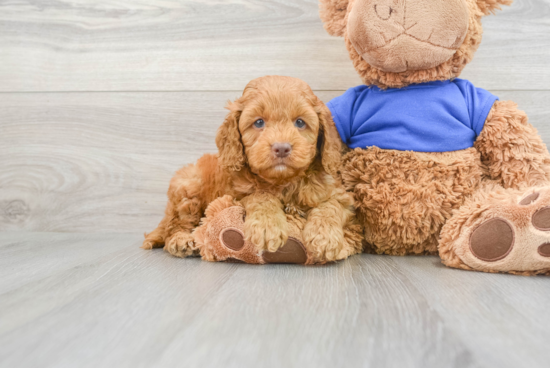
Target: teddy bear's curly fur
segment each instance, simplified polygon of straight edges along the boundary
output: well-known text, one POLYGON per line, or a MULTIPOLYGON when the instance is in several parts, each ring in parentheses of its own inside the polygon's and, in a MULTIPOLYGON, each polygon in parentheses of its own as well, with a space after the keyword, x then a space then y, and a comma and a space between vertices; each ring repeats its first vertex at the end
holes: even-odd
MULTIPOLYGON (((365 227, 366 251, 394 255, 417 254, 439 254, 446 265, 458 268, 491 272, 505 272, 525 274, 550 274, 550 206, 550 189, 550 154, 535 128, 529 124, 526 114, 511 101, 497 101, 493 106, 484 126, 473 147, 462 151, 435 153, 389 150, 372 147, 352 150, 344 156, 342 175, 346 189, 354 194, 358 218, 365 227)), ((511 0, 451 0, 456 3, 464 1, 468 11, 468 29, 463 41, 450 59, 432 68, 392 72, 369 65, 353 45, 348 27, 351 11, 357 3, 377 3, 373 0, 320 0, 320 15, 328 32, 332 35, 344 37, 347 50, 355 68, 365 84, 383 89, 405 87, 412 84, 457 78, 473 57, 481 42, 482 31, 481 18, 498 10, 501 5, 509 5, 511 0)), ((389 5, 391 15, 393 3, 407 7, 419 6, 419 2, 410 0, 379 1, 389 5)), ((435 4, 440 0, 419 0, 422 4, 431 1, 435 4)))

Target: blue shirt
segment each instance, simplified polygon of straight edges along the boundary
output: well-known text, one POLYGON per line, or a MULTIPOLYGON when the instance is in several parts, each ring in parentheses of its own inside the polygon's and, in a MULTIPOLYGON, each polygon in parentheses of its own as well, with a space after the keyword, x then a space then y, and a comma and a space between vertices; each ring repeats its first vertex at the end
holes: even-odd
POLYGON ((341 96, 334 98, 327 105, 331 111, 341 139, 351 148, 364 148, 374 146, 381 148, 405 151, 409 150, 421 152, 442 152, 462 150, 472 147, 477 137, 481 132, 487 117, 497 97, 487 91, 476 87, 467 80, 456 79, 452 80, 431 82, 413 85, 404 88, 383 90, 377 87, 359 86, 348 90, 341 96))

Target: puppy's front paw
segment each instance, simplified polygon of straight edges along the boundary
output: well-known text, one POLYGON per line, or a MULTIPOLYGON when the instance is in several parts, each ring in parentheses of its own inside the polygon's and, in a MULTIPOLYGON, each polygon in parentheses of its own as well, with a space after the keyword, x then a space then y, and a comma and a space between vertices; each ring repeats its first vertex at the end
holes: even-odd
POLYGON ((178 257, 184 258, 188 256, 193 256, 199 254, 199 250, 196 248, 194 238, 191 233, 179 232, 174 234, 166 240, 166 245, 165 243, 164 249, 172 255, 178 257))
POLYGON ((316 262, 330 262, 347 258, 349 254, 344 248, 345 241, 343 228, 336 226, 331 226, 321 221, 312 221, 307 223, 302 233, 303 240, 308 251, 312 253, 316 262))
POLYGON ((287 242, 288 236, 288 224, 285 218, 280 219, 278 218, 268 218, 264 219, 248 216, 245 221, 244 228, 244 232, 247 240, 253 243, 261 251, 275 252, 287 242))

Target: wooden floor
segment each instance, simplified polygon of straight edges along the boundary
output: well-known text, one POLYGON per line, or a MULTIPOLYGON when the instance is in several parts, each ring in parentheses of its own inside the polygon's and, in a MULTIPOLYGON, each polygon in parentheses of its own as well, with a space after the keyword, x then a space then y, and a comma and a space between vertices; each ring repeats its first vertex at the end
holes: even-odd
POLYGON ((548 367, 550 330, 550 284, 546 278, 475 273, 444 268, 437 257, 397 257, 362 255, 337 264, 321 267, 285 265, 258 266, 235 264, 214 264, 195 259, 176 259, 161 251, 145 251, 138 248, 140 235, 109 234, 15 233, 7 232, 0 234, 0 360, 2 367, 445 367, 548 367))
MULTIPOLYGON (((176 169, 215 149, 214 133, 223 120, 225 101, 237 98, 249 80, 269 73, 303 78, 325 102, 361 83, 349 60, 342 39, 328 37, 317 15, 317 0, 0 0, 0 367, 289 367, 548 367, 550 359, 550 278, 475 273, 444 268, 437 257, 391 257, 362 255, 334 265, 319 267, 212 264, 195 259, 177 260, 160 251, 139 250, 143 232, 153 229, 163 213, 168 182, 176 169)), ((462 76, 505 99, 514 100, 526 111, 548 145, 550 140, 550 0, 517 0, 513 6, 483 21, 485 31, 482 46, 462 76)))

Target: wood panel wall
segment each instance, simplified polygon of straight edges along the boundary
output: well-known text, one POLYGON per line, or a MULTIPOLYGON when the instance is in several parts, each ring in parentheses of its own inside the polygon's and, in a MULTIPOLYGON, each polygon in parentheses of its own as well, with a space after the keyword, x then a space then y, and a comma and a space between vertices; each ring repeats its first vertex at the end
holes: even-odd
MULTIPOLYGON (((288 75, 305 79, 325 102, 360 82, 350 62, 342 39, 329 37, 324 31, 317 13, 317 0, 97 0, 0 1, 0 230, 75 232, 141 232, 151 230, 162 216, 168 180, 179 167, 193 162, 204 153, 215 151, 214 134, 224 117, 226 100, 237 98, 248 80, 267 74, 288 75)), ((505 99, 515 100, 525 110, 546 141, 550 143, 550 0, 521 0, 498 14, 484 19, 485 38, 475 60, 461 76, 505 99)))

